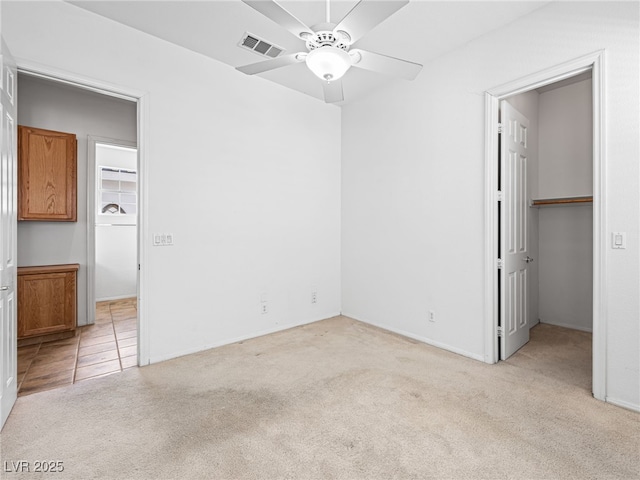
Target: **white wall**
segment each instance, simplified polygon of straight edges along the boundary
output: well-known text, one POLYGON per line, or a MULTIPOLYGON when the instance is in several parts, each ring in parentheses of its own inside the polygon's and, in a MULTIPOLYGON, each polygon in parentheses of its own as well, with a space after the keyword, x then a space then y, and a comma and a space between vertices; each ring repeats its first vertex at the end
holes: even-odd
MULTIPOLYGON (((543 207, 539 209, 539 233, 540 251, 539 256, 540 322, 548 323, 592 332, 593 314, 593 207, 582 206, 543 207)), ((546 198, 591 195, 593 191, 592 81, 588 79, 583 81, 540 93, 539 98, 539 173, 540 197, 546 198)))
POLYGON ((539 260, 540 322, 591 332, 593 321, 593 288, 593 210, 591 206, 573 206, 565 207, 554 207, 540 208, 539 217, 539 241, 540 249, 539 260))
POLYGON ((638 136, 639 125, 638 70, 638 12, 637 3, 554 2, 429 63, 414 82, 395 85, 365 100, 343 107, 343 188, 342 219, 343 313, 482 360, 484 353, 485 326, 484 309, 484 145, 485 91, 601 49, 606 49, 607 229, 628 232, 627 250, 606 250, 607 280, 607 399, 640 409, 639 253, 638 248, 639 197, 638 136), (436 323, 427 322, 427 311, 436 311, 436 323))
MULTIPOLYGON (((128 215, 103 215, 97 214, 95 225, 95 295, 96 301, 101 301, 131 297, 135 297, 137 293, 137 244, 136 213, 128 215)), ((103 166, 126 169, 132 171, 137 171, 137 150, 133 148, 122 148, 114 145, 96 144, 95 151, 95 172, 99 172, 99 168, 103 166)), ((99 185, 99 176, 96 176, 96 185, 99 185)), ((100 201, 96 200, 96 205, 100 205, 100 201)))
MULTIPOLYGON (((529 154, 527 165, 528 190, 531 198, 538 198, 538 140, 539 136, 538 121, 538 113, 539 95, 536 89, 511 97, 507 100, 512 106, 529 120, 528 146, 529 154)), ((535 260, 528 266, 529 280, 529 324, 530 328, 539 323, 539 270, 540 260, 538 230, 538 209, 529 208, 528 212, 529 216, 528 228, 529 236, 529 256, 535 260)))
POLYGON ((588 79, 582 81, 544 92, 539 95, 539 155, 540 159, 538 172, 539 196, 545 198, 592 195, 593 191, 593 178, 592 147, 593 129, 592 80, 588 79))
POLYGON ((87 321, 87 189, 88 134, 136 142, 136 104, 130 102, 19 74, 18 84, 18 123, 23 125, 71 133, 75 133, 78 141, 77 154, 77 222, 52 222, 26 221, 18 222, 18 266, 76 263, 80 264, 77 285, 78 325, 85 325, 87 321))
POLYGON ((248 77, 228 66, 62 2, 13 2, 3 5, 3 35, 16 58, 26 60, 126 88, 147 92, 148 124, 146 150, 148 185, 146 243, 149 255, 142 267, 147 279, 145 298, 151 362, 336 315, 340 312, 340 109, 256 77, 248 77), (174 247, 151 247, 151 233, 173 232, 174 247), (270 312, 260 314, 260 299, 265 292, 270 312), (317 288, 317 304, 310 304, 311 287, 317 288))
POLYGON ((95 236, 96 259, 95 270, 95 297, 97 302, 125 298, 135 297, 137 293, 137 238, 135 225, 112 225, 103 224, 96 225, 95 236))

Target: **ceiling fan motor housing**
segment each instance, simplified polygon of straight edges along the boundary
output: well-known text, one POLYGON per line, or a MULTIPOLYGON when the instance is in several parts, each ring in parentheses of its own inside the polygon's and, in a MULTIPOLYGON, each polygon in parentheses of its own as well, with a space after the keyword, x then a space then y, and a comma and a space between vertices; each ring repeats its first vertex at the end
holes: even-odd
POLYGON ((350 38, 346 32, 340 32, 345 34, 343 35, 338 35, 332 31, 328 30, 323 30, 314 32, 314 35, 307 37, 306 46, 309 51, 323 47, 330 46, 348 51, 350 46, 350 38))

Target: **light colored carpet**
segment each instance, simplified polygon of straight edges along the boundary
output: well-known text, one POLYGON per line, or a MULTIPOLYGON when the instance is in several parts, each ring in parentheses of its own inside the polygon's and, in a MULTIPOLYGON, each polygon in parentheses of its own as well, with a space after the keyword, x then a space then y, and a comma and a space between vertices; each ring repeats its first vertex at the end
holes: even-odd
MULTIPOLYGON (((640 479, 640 414, 594 400, 590 393, 590 334, 540 324, 532 330, 532 341, 511 359, 492 366, 403 338, 340 316, 303 327, 54 390, 19 398, 1 436, 3 467, 5 462, 50 460, 63 462, 64 471, 46 478, 191 479, 343 478, 348 479, 430 478, 439 479, 640 479)), ((38 478, 35 474, 4 473, 4 478, 38 478)))

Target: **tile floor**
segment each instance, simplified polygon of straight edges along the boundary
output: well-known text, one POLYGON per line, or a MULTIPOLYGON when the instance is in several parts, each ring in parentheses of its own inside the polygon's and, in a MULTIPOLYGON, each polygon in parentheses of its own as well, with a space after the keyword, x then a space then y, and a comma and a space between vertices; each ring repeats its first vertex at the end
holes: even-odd
POLYGON ((97 302, 96 307, 96 321, 94 325, 79 327, 75 336, 67 339, 20 347, 18 349, 18 395, 26 395, 37 392, 71 384, 93 378, 120 372, 137 365, 137 311, 136 298, 115 301, 97 302))

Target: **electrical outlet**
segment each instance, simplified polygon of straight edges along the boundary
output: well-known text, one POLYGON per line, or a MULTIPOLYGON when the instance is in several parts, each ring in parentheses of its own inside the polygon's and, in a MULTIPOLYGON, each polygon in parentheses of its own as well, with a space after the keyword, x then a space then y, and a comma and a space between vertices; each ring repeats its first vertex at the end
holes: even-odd
POLYGON ((259 304, 260 306, 260 312, 263 316, 264 315, 268 314, 269 310, 268 303, 269 296, 267 290, 263 289, 260 294, 259 298, 260 302, 259 304))
POLYGON ((317 293, 316 291, 312 291, 311 294, 311 302, 312 304, 316 304, 317 302, 317 293))
POLYGON ((435 316, 435 312, 433 311, 429 311, 428 314, 428 320, 431 322, 435 322, 436 320, 435 316))

